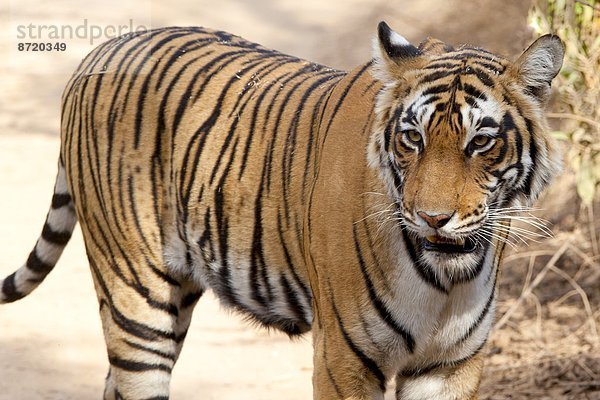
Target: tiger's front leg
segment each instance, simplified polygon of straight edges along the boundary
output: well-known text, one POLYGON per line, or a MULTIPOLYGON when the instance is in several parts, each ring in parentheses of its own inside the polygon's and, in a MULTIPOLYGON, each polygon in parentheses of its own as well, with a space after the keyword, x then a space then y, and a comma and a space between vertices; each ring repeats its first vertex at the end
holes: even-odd
POLYGON ((384 400, 384 393, 385 379, 376 365, 359 347, 351 333, 347 329, 337 315, 332 315, 331 318, 326 318, 322 321, 316 318, 313 324, 314 362, 313 383, 313 400, 384 400))
POLYGON ((409 376, 398 374, 396 378, 396 400, 478 400, 477 394, 480 384, 483 362, 482 357, 478 354, 468 360, 458 365, 451 367, 442 368, 422 374, 413 374, 409 376))

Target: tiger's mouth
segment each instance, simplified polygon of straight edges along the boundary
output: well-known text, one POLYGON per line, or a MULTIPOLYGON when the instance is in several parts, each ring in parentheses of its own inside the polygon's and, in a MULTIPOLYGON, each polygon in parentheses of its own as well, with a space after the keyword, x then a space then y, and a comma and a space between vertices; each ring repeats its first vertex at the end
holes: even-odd
POLYGON ((433 251, 443 253, 470 253, 476 250, 478 244, 470 237, 453 239, 453 238, 444 237, 437 235, 431 235, 424 238, 423 245, 424 250, 433 251))

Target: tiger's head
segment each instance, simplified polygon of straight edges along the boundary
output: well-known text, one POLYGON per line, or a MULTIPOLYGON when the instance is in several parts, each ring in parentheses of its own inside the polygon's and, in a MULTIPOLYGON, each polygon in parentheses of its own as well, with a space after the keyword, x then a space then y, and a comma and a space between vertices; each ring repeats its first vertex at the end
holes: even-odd
POLYGON ((373 76, 384 85, 377 96, 375 125, 368 153, 370 164, 378 170, 397 209, 397 215, 419 253, 419 259, 432 267, 455 271, 472 269, 480 263, 489 244, 508 231, 501 223, 511 210, 530 205, 560 169, 561 159, 558 147, 546 132, 546 123, 543 111, 550 93, 550 84, 561 68, 564 51, 562 43, 557 36, 547 35, 538 39, 514 62, 481 49, 467 46, 455 49, 438 40, 429 39, 415 47, 381 21, 374 44, 373 76))

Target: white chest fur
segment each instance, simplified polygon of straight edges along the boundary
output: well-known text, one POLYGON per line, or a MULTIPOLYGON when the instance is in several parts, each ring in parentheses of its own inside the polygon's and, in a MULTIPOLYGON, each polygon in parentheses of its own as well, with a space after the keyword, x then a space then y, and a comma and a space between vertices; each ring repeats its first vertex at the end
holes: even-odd
MULTIPOLYGON (((461 360, 477 352, 485 342, 492 324, 495 304, 496 267, 494 263, 494 248, 490 247, 486 253, 481 271, 474 279, 461 283, 452 284, 441 272, 438 277, 449 291, 443 292, 424 281, 410 262, 404 246, 399 246, 398 257, 399 266, 390 277, 389 287, 395 289, 385 301, 398 321, 402 322, 415 340, 415 348, 411 353, 404 348, 399 348, 397 356, 389 361, 395 365, 390 365, 390 369, 398 371, 407 370, 417 371, 432 365, 450 363, 461 360)), ((386 341, 382 333, 381 342, 386 341)))

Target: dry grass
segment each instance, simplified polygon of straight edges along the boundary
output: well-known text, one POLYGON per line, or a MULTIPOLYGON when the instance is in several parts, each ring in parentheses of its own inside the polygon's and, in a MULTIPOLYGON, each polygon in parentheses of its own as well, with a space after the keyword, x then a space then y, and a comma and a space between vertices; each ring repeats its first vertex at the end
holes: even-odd
POLYGON ((560 36, 565 45, 565 56, 563 68, 556 81, 558 96, 554 105, 555 112, 549 113, 549 117, 556 120, 558 129, 554 134, 568 143, 567 160, 577 176, 577 191, 586 205, 590 204, 597 195, 597 189, 600 185, 600 5, 600 1, 594 0, 583 1, 575 0, 534 0, 530 15, 530 23, 537 35, 551 32, 560 36))
POLYGON ((589 255, 588 241, 580 232, 560 233, 554 239, 509 253, 505 258, 500 285, 500 296, 497 313, 498 319, 488 347, 489 353, 482 390, 483 399, 600 399, 600 341, 599 337, 600 317, 600 259, 589 255))
POLYGON ((541 203, 545 217, 553 221, 554 238, 511 251, 506 255, 500 282, 500 295, 497 312, 498 319, 488 347, 489 354, 481 394, 483 399, 593 399, 600 400, 600 252, 599 248, 600 222, 597 218, 600 202, 597 190, 600 180, 600 9, 598 0, 534 0, 530 14, 530 21, 537 35, 552 32, 558 34, 566 45, 565 65, 557 80, 558 94, 549 117, 553 120, 557 137, 565 141, 569 171, 567 175, 576 175, 569 184, 565 182, 541 203), (579 197, 570 196, 576 190, 579 197))

